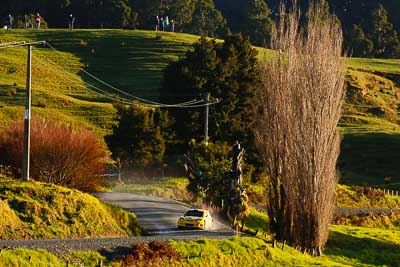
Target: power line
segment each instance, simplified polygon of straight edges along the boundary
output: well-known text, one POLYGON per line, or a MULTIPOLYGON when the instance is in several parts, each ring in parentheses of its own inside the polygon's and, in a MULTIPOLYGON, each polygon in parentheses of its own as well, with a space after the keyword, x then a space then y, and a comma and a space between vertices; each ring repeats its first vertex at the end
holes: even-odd
MULTIPOLYGON (((81 81, 88 87, 86 87, 76 81, 71 80, 73 79, 77 79, 73 74, 66 70, 62 67, 52 60, 43 56, 38 53, 42 58, 53 64, 53 66, 59 67, 66 75, 71 76, 71 78, 66 78, 71 82, 79 87, 84 88, 94 93, 107 98, 115 101, 125 103, 123 104, 142 106, 150 108, 163 107, 163 106, 153 105, 130 100, 125 98, 118 98, 99 88, 85 81, 81 81)), ((194 99, 194 100, 189 101, 179 104, 179 106, 175 105, 169 107, 186 108, 190 108, 203 107, 208 105, 200 103, 204 103, 204 100, 198 100, 194 99)))
MULTIPOLYGON (((118 98, 99 88, 85 81, 83 81, 86 87, 80 84, 77 86, 87 89, 87 90, 112 100, 122 102, 128 104, 140 105, 143 106, 153 108, 157 107, 162 108, 190 108, 205 107, 214 105, 220 102, 220 100, 216 99, 212 101, 206 101, 203 99, 200 100, 194 99, 186 102, 174 104, 166 104, 153 101, 142 98, 131 94, 113 86, 92 74, 83 69, 80 70, 90 77, 102 84, 124 95, 132 98, 138 102, 123 98, 118 98)), ((30 42, 28 43, 24 41, 16 41, 18 42, 0 43, 0 49, 10 48, 15 47, 26 46, 38 44, 45 44, 61 56, 63 56, 62 53, 55 48, 49 43, 45 41, 30 42)), ((63 71, 74 78, 71 73, 61 66, 60 67, 63 71)), ((50 59, 43 56, 45 58, 52 63, 58 67, 60 65, 50 59)), ((69 78, 66 78, 74 84, 78 83, 69 78)))
POLYGON ((64 76, 68 81, 77 86, 87 90, 101 96, 118 102, 122 102, 126 104, 132 104, 132 102, 126 99, 122 98, 117 98, 105 91, 87 82, 83 81, 86 86, 83 85, 72 79, 77 79, 77 78, 63 68, 58 66, 54 61, 41 55, 41 58, 44 59, 53 64, 53 66, 59 67, 66 75, 64 76), (69 76, 71 77, 66 77, 69 76))
MULTIPOLYGON (((193 100, 186 102, 175 104, 166 104, 153 101, 142 98, 131 94, 116 87, 111 85, 103 80, 83 69, 81 69, 81 71, 98 82, 120 93, 133 98, 136 100, 144 102, 144 105, 151 107, 160 107, 167 108, 165 107, 176 108, 189 108, 202 107, 214 105, 221 102, 217 99, 213 101, 202 104, 199 103, 205 102, 204 100, 200 100, 200 101, 193 100)), ((50 43, 46 42, 47 46, 53 50, 61 56, 63 56, 60 51, 53 47, 50 43)), ((101 89, 96 88, 99 90, 101 89)))
POLYGON ((47 42, 43 41, 30 42, 20 41, 15 41, 17 42, 1 43, 0 44, 0 49, 13 48, 13 47, 30 46, 40 44, 44 44, 47 42))
MULTIPOLYGON (((143 103, 140 103, 136 101, 132 101, 128 99, 124 98, 117 97, 85 81, 82 81, 87 87, 73 80, 73 79, 78 80, 73 74, 69 72, 52 60, 48 58, 45 57, 39 53, 38 53, 42 59, 49 61, 47 62, 53 64, 53 66, 57 67, 63 71, 66 75, 64 77, 69 81, 76 85, 89 91, 117 102, 121 102, 125 104, 132 105, 142 106, 150 108, 158 107, 155 105, 151 105, 143 103)), ((203 105, 198 105, 196 104, 204 102, 204 100, 197 100, 195 99, 181 104, 181 108, 188 107, 198 107, 203 105)))

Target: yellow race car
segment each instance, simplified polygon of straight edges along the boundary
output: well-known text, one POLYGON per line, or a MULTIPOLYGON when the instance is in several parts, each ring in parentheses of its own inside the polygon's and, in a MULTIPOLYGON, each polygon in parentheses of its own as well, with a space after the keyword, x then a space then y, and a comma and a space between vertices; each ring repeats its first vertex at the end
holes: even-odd
POLYGON ((186 211, 184 215, 180 217, 177 223, 178 228, 181 229, 200 229, 204 230, 211 229, 213 220, 210 214, 207 210, 197 209, 193 209, 186 211))

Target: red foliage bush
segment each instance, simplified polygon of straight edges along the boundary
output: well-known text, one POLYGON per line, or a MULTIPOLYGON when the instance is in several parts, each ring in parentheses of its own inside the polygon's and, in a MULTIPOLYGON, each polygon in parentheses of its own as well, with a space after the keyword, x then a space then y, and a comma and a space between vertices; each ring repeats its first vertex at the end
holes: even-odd
MULTIPOLYGON (((106 153, 100 142, 93 133, 87 130, 74 130, 64 125, 49 123, 43 120, 32 120, 31 127, 30 176, 36 180, 79 189, 85 191, 92 191, 102 184, 103 178, 99 175, 104 173, 105 167, 104 160, 106 153)), ((0 164, 12 167, 14 175, 21 175, 23 144, 23 132, 24 126, 23 122, 18 122, 11 125, 0 134, 0 164)))
POLYGON ((376 200, 385 199, 385 194, 382 190, 378 190, 374 188, 359 186, 353 186, 352 189, 356 192, 356 196, 359 198, 361 198, 363 196, 367 197, 365 198, 376 200))
POLYGON ((174 248, 170 246, 165 242, 153 241, 149 243, 134 243, 132 253, 126 255, 121 258, 121 262, 122 266, 126 267, 139 266, 163 266, 164 263, 174 261, 180 261, 181 257, 178 252, 174 248))

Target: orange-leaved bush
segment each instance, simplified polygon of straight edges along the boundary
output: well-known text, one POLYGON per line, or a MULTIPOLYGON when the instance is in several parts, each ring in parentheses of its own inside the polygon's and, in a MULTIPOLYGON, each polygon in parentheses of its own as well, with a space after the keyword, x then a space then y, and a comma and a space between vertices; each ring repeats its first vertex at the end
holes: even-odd
MULTIPOLYGON (((104 160, 107 154, 103 146, 96 136, 91 132, 85 129, 75 130, 63 124, 58 124, 47 122, 44 120, 32 120, 31 124, 30 177, 36 180, 74 188, 84 191, 92 191, 97 189, 102 184, 103 180, 101 176, 105 170, 105 165, 104 160)), ((10 167, 15 175, 21 175, 23 147, 23 133, 24 125, 22 121, 12 124, 0 133, 0 164, 10 167)))

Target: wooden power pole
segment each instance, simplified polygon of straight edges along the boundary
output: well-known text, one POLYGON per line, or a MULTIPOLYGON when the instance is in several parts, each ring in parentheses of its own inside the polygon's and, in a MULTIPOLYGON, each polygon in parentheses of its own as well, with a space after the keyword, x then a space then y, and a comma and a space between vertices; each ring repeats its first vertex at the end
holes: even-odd
POLYGON ((28 45, 27 48, 28 52, 27 67, 26 90, 25 108, 24 125, 24 145, 23 152, 22 173, 22 179, 28 181, 29 181, 30 158, 30 132, 31 110, 31 74, 32 52, 32 45, 28 45))
POLYGON ((28 181, 29 181, 30 154, 30 131, 31 109, 31 89, 32 67, 31 69, 32 61, 32 49, 33 45, 43 44, 47 43, 45 41, 41 41, 33 42, 28 43, 24 41, 17 41, 19 42, 0 43, 0 49, 5 49, 19 47, 27 47, 28 54, 27 65, 26 90, 26 96, 24 114, 24 133, 23 140, 24 144, 23 151, 22 174, 22 179, 28 181))
POLYGON ((209 107, 208 102, 209 104, 210 93, 207 93, 205 103, 206 103, 205 108, 205 134, 204 138, 205 146, 208 146, 208 136, 209 120, 209 107))

